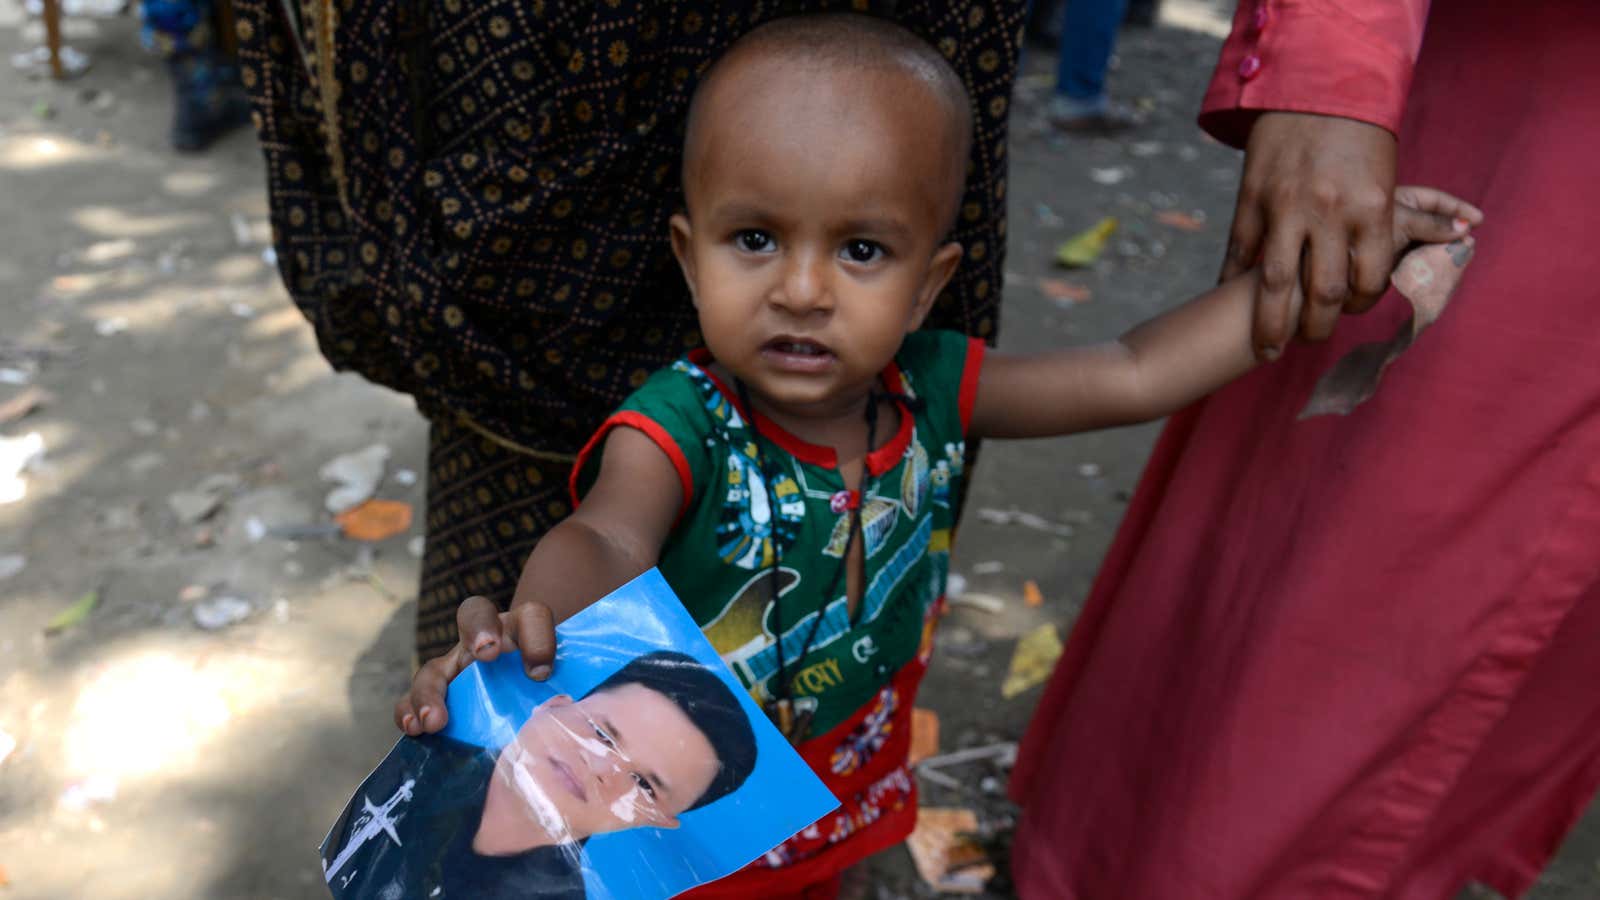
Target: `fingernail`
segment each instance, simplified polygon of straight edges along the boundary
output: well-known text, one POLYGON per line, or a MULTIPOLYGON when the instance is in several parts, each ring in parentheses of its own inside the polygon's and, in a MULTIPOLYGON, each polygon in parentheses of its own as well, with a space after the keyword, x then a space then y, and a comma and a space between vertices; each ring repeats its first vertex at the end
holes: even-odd
POLYGON ((486 633, 480 634, 474 643, 473 648, 474 655, 478 655, 483 651, 494 646, 496 642, 492 635, 486 633))
POLYGON ((536 680, 545 680, 551 675, 551 667, 548 665, 540 665, 530 668, 528 671, 529 676, 536 680))
POLYGON ((418 717, 421 722, 425 724, 432 710, 430 706, 422 706, 418 713, 418 717))
POLYGON ((1282 350, 1281 346, 1274 345, 1263 348, 1263 354, 1268 362, 1275 362, 1281 356, 1282 350))
POLYGON ((1471 224, 1466 218, 1456 217, 1453 222, 1453 227, 1456 232, 1464 232, 1470 229, 1471 224))
POLYGON ((405 730, 410 731, 416 724, 416 720, 415 716, 411 714, 408 714, 403 717, 402 725, 405 730))

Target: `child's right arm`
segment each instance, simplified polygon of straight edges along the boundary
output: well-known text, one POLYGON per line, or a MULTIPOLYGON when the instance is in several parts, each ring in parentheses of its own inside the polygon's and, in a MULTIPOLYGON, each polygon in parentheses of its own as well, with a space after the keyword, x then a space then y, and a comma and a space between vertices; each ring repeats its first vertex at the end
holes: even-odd
POLYGON ((490 661, 506 650, 519 650, 530 678, 548 678, 555 651, 555 626, 654 565, 683 503, 682 485, 670 458, 641 431, 619 426, 606 437, 598 476, 576 511, 541 538, 523 568, 509 612, 502 613, 485 597, 465 600, 456 613, 460 639, 450 652, 422 664, 409 691, 395 704, 395 724, 410 736, 437 731, 447 722, 445 700, 447 684, 473 661, 490 661))

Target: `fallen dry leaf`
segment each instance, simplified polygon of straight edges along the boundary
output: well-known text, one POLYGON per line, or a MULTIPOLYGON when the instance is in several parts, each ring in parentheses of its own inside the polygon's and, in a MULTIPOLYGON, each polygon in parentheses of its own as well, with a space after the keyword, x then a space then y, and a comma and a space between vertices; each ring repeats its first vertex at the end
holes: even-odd
POLYGON ((23 418, 53 398, 49 393, 38 387, 30 387, 0 405, 0 424, 6 424, 23 418))
POLYGON ((376 542, 406 531, 412 523, 413 512, 410 504, 400 501, 371 499, 340 514, 335 519, 345 536, 355 540, 376 542))
POLYGON ((915 829, 906 842, 919 875, 938 891, 960 893, 981 893, 996 871, 983 850, 970 836, 978 827, 976 814, 970 809, 922 807, 918 809, 915 829))
POLYGON ((928 709, 918 707, 913 709, 912 718, 912 732, 909 755, 909 764, 914 766, 923 760, 937 754, 939 749, 940 729, 940 720, 937 713, 928 709))
POLYGON ((1205 226, 1203 217, 1175 210, 1168 210, 1158 213, 1155 218, 1159 223, 1188 232, 1198 232, 1203 230, 1205 226))
POLYGON ((1044 598, 1041 590, 1035 581, 1031 580, 1027 580, 1023 586, 1023 599, 1026 606, 1036 608, 1042 606, 1044 602, 1044 598))
POLYGON ((1118 220, 1114 217, 1105 217, 1091 227, 1071 237, 1059 246, 1056 253, 1056 263, 1069 268, 1081 268, 1091 266, 1101 254, 1109 237, 1115 232, 1118 226, 1118 220))
POLYGON ((1010 699, 1044 682, 1050 675, 1056 661, 1063 651, 1063 645, 1056 627, 1053 623, 1045 623, 1028 632, 1018 640, 1007 674, 1001 688, 1003 698, 1010 699))
POLYGON ((1041 278, 1038 282, 1039 289, 1049 298, 1059 303, 1076 304, 1087 302, 1091 296, 1091 292, 1088 287, 1061 279, 1049 278, 1041 278))
POLYGON ((1322 376, 1298 419, 1330 414, 1346 415, 1374 395, 1385 371, 1443 312, 1475 251, 1474 240, 1469 236, 1451 243, 1426 245, 1406 254, 1391 277, 1392 284, 1411 304, 1413 314, 1403 322, 1389 341, 1362 344, 1349 351, 1322 376))
POLYGON ((99 593, 95 590, 91 590, 83 595, 69 607, 57 615, 46 625, 44 630, 46 635, 54 635, 69 629, 79 624, 85 620, 98 604, 99 600, 99 593))

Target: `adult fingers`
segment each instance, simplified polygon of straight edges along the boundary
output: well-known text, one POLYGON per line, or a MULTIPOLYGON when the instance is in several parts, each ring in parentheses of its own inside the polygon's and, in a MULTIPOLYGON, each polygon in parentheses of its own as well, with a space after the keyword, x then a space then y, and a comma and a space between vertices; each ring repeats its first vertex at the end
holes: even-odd
POLYGON ((514 607, 511 612, 508 631, 514 635, 517 645, 521 651, 524 668, 529 677, 541 681, 550 676, 556 648, 553 612, 542 603, 533 602, 514 607))
MULTIPOLYGON (((1387 229, 1364 228, 1356 232, 1350 249, 1351 293, 1343 311, 1354 314, 1364 312, 1377 303, 1387 289, 1389 276, 1394 267, 1397 253, 1404 249, 1405 242, 1396 243, 1387 229)), ((1443 239, 1448 240, 1457 235, 1450 234, 1443 239)))
POLYGON ((1219 282, 1228 280, 1250 269, 1258 259, 1263 231, 1264 219, 1253 188, 1242 186, 1237 201, 1219 282))
POLYGON ((1275 360, 1293 333, 1291 300, 1300 268, 1302 248, 1307 236, 1303 225, 1296 217, 1271 222, 1261 262, 1261 274, 1254 311, 1254 343, 1258 359, 1275 360))
POLYGON ((1348 235, 1342 230, 1325 225, 1311 234, 1305 260, 1302 268, 1306 302, 1301 313, 1300 334, 1306 340, 1321 341, 1330 336, 1350 294, 1350 253, 1348 235))
POLYGON ((482 596, 472 596, 463 601, 457 609, 457 626, 460 640, 476 659, 487 661, 497 658, 502 651, 507 649, 507 636, 503 618, 493 602, 482 596))

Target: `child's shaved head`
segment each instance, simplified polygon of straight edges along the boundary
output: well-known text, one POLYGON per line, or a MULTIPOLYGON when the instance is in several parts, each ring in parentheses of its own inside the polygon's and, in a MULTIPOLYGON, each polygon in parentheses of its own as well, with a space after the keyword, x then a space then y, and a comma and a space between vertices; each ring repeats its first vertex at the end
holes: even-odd
MULTIPOLYGON (((917 134, 904 135, 924 154, 931 151, 942 164, 937 184, 927 186, 939 196, 945 227, 953 223, 962 190, 971 143, 972 115, 965 87, 953 68, 932 46, 898 24, 864 14, 836 13, 784 17, 760 26, 734 43, 701 82, 691 103, 685 140, 684 181, 686 194, 693 195, 708 140, 715 140, 707 123, 709 116, 740 118, 739 104, 758 100, 771 104, 772 90, 752 99, 751 86, 773 87, 774 82, 752 77, 758 73, 779 78, 790 102, 801 103, 825 81, 837 92, 841 81, 854 79, 862 91, 893 91, 895 104, 911 104, 924 121, 917 134)), ((875 101, 863 96, 864 106, 875 101)))

